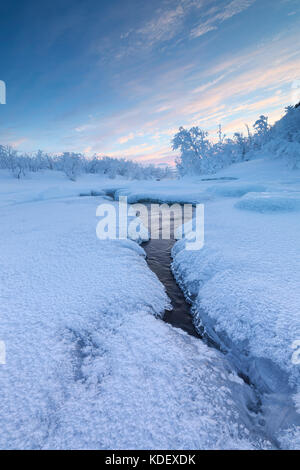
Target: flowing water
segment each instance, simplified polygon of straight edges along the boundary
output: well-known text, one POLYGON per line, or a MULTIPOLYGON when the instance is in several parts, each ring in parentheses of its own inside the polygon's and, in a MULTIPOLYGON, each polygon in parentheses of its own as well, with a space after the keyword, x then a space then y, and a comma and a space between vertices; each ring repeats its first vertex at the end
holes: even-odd
MULTIPOLYGON (((182 224, 182 218, 177 214, 171 213, 170 222, 170 239, 162 239, 162 230, 161 217, 159 212, 151 211, 151 218, 149 218, 149 226, 152 226, 151 222, 158 222, 154 225, 157 227, 156 234, 160 239, 153 238, 153 231, 151 231, 151 237, 149 241, 144 243, 143 246, 147 256, 147 262, 150 268, 157 276, 164 286, 173 308, 171 311, 165 311, 163 320, 175 327, 183 329, 187 333, 196 337, 201 337, 196 330, 193 323, 193 318, 191 314, 190 307, 185 298, 182 291, 177 284, 172 273, 170 266, 172 262, 171 251, 175 242, 174 233, 174 228, 182 224)), ((146 204, 149 210, 151 204, 146 204)))

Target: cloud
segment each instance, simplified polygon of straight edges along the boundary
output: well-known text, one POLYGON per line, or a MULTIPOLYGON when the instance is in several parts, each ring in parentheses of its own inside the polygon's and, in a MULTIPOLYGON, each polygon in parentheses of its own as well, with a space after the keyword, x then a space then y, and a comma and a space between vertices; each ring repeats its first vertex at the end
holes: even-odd
POLYGON ((224 21, 242 12, 247 9, 253 4, 254 4, 256 0, 232 0, 229 4, 225 6, 224 10, 217 15, 220 21, 224 21))
MULTIPOLYGON (((214 0, 166 0, 165 2, 161 2, 163 6, 155 10, 151 18, 143 22, 140 27, 132 28, 124 32, 120 36, 124 43, 123 47, 118 52, 116 56, 119 59, 134 53, 139 49, 151 48, 156 45, 170 40, 174 38, 180 38, 181 35, 186 36, 184 26, 188 27, 186 20, 193 12, 198 15, 202 8, 208 6, 214 0)), ((215 29, 215 27, 210 27, 210 29, 215 29)))
POLYGON ((122 59, 127 56, 135 54, 138 49, 151 48, 157 44, 170 40, 177 36, 183 25, 184 19, 189 9, 185 8, 187 4, 187 0, 178 0, 174 2, 173 0, 172 7, 167 7, 156 9, 151 19, 148 19, 139 26, 134 29, 132 28, 120 35, 123 43, 120 50, 116 54, 116 59, 122 59))
POLYGON ((118 142, 121 144, 127 143, 130 140, 134 139, 135 136, 133 132, 130 133, 126 136, 124 136, 118 139, 118 142))
POLYGON ((24 143, 28 141, 28 139, 26 138, 20 138, 14 141, 9 142, 9 145, 14 148, 17 148, 24 143))
POLYGON ((75 131, 78 132, 82 132, 90 128, 91 125, 89 124, 85 124, 80 126, 79 126, 75 128, 75 131))
POLYGON ((217 26, 213 25, 208 23, 200 24, 190 32, 192 33, 190 34, 192 38, 199 38, 199 37, 204 35, 211 31, 216 30, 217 30, 217 26))
MULTIPOLYGON (((269 114, 271 121, 279 118, 283 111, 285 106, 289 104, 292 84, 296 71, 300 69, 300 51, 297 58, 293 53, 284 61, 277 64, 273 57, 278 55, 277 43, 270 43, 269 48, 263 48, 260 52, 252 54, 251 61, 247 65, 245 57, 249 57, 248 52, 238 58, 239 63, 246 63, 242 68, 233 69, 232 73, 227 75, 223 74, 188 93, 182 91, 178 82, 178 89, 171 92, 168 88, 168 81, 161 76, 155 88, 160 90, 159 94, 154 94, 147 100, 143 100, 136 106, 124 112, 114 114, 102 121, 97 121, 87 130, 78 134, 84 138, 85 146, 92 145, 92 150, 113 156, 155 161, 155 155, 160 162, 164 157, 170 160, 171 152, 165 157, 159 152, 161 148, 170 148, 170 140, 180 125, 187 127, 198 125, 214 133, 219 123, 223 124, 225 133, 245 130, 245 123, 252 124, 259 113, 269 114), (126 145, 137 136, 143 135, 143 143, 139 145, 126 145), (265 69, 265 60, 269 63, 269 69, 265 69)), ((213 64, 210 71, 216 71, 213 64)))
POLYGON ((226 75, 227 74, 222 74, 222 75, 213 80, 198 87, 191 92, 194 93, 202 93, 206 90, 212 87, 218 83, 223 80, 226 75))
POLYGON ((170 105, 161 105, 163 106, 159 106, 155 111, 157 113, 162 113, 166 111, 168 111, 172 108, 171 107, 170 105))
POLYGON ((145 144, 131 146, 126 149, 106 152, 107 157, 108 156, 115 157, 125 157, 127 158, 140 157, 146 154, 147 155, 155 150, 155 146, 144 143, 145 144))
POLYGON ((200 23, 194 28, 192 30, 190 34, 191 38, 198 38, 209 32, 209 31, 216 30, 220 24, 234 16, 242 12, 250 7, 257 0, 233 0, 228 3, 224 5, 224 1, 217 6, 219 7, 214 7, 211 11, 211 16, 205 21, 200 23))
POLYGON ((165 10, 158 10, 154 18, 148 22, 135 32, 138 34, 140 34, 145 37, 149 46, 157 42, 168 40, 174 37, 177 33, 177 29, 186 13, 182 5, 178 5, 175 9, 165 10))
POLYGON ((2 127, 0 131, 1 144, 10 146, 15 149, 16 149, 30 141, 29 137, 21 136, 19 133, 15 128, 10 127, 6 127, 6 128, 2 127))
POLYGON ((259 113, 271 116, 279 117, 286 105, 290 103, 291 85, 300 70, 300 52, 297 47, 298 30, 294 30, 264 42, 254 47, 249 47, 236 54, 218 54, 203 66, 202 62, 190 56, 153 65, 151 72, 143 73, 143 68, 136 74, 121 75, 115 89, 121 82, 121 98, 125 97, 127 105, 120 108, 116 106, 97 116, 93 111, 93 116, 85 121, 72 124, 68 139, 63 141, 54 136, 59 149, 66 146, 71 150, 89 149, 89 152, 150 161, 171 159, 170 140, 180 125, 187 127, 198 125, 208 130, 212 136, 220 122, 226 129, 226 133, 243 130, 245 122, 252 124, 259 113), (141 137, 139 146, 135 140, 141 137), (166 152, 161 152, 162 147, 166 152))
POLYGON ((154 9, 152 16, 142 21, 140 25, 120 33, 121 45, 113 54, 115 59, 120 60, 135 54, 140 50, 146 50, 173 40, 173 44, 168 44, 168 47, 179 43, 188 38, 198 38, 206 34, 211 31, 217 30, 221 23, 244 11, 257 1, 255 0, 165 0, 158 9, 154 9))

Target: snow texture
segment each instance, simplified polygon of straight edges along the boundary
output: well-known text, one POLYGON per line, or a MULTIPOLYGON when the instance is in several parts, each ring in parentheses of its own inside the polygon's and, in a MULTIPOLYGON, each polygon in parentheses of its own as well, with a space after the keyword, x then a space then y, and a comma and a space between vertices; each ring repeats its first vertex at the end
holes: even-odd
POLYGON ((203 342, 167 325, 159 319, 169 304, 164 288, 147 266, 142 248, 131 240, 101 241, 96 238, 96 208, 99 203, 107 200, 97 197, 74 197, 76 193, 101 189, 101 179, 92 178, 61 184, 62 176, 48 173, 19 181, 11 179, 4 171, 1 176, 1 228, 0 339, 6 343, 6 365, 0 365, 1 386, 0 391, 0 448, 7 449, 222 449, 270 448, 271 444, 262 437, 253 424, 254 418, 246 405, 254 400, 253 392, 236 374, 222 354, 206 346, 203 342))

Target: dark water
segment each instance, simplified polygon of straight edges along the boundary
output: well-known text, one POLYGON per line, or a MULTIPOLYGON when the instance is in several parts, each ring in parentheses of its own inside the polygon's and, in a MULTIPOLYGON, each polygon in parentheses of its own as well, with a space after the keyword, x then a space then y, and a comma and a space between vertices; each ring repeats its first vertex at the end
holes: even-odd
POLYGON ((184 295, 174 279, 170 266, 172 261, 171 254, 171 250, 175 240, 151 240, 143 244, 143 248, 145 249, 147 256, 147 261, 150 268, 157 276, 165 287, 167 294, 171 301, 173 307, 173 311, 166 311, 163 320, 175 327, 180 328, 192 335, 200 338, 200 336, 195 329, 190 311, 190 306, 186 301, 184 295))
MULTIPOLYGON (((201 337, 196 330, 193 324, 193 318, 190 311, 190 306, 187 302, 181 290, 177 284, 171 270, 170 266, 172 262, 171 251, 175 242, 174 235, 174 221, 176 226, 183 224, 181 220, 174 220, 174 215, 171 213, 171 235, 170 239, 156 239, 152 238, 143 244, 143 247, 147 255, 147 262, 151 270, 154 272, 165 287, 167 294, 171 301, 173 307, 173 311, 166 311, 163 320, 175 327, 180 328, 187 332, 189 334, 199 338, 201 337)), ((160 238, 161 236, 161 225, 158 230, 160 238)), ((152 219, 159 216, 152 214, 152 219)))

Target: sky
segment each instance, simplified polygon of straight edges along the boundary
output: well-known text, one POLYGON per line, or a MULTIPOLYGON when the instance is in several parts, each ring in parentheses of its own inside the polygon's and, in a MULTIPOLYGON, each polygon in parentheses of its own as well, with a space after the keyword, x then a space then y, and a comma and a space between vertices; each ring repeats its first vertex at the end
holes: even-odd
POLYGON ((0 144, 10 145, 20 151, 31 152, 39 149, 53 153, 69 151, 129 158, 145 163, 172 164, 175 156, 171 149, 171 139, 180 126, 198 126, 208 131, 213 139, 220 123, 228 138, 233 132, 245 130, 245 122, 251 126, 260 114, 266 114, 272 123, 281 117, 286 106, 295 103, 300 86, 300 0, 42 0, 22 0, 6 2, 0 0, 0 79, 6 83, 6 104, 0 104, 0 144))

